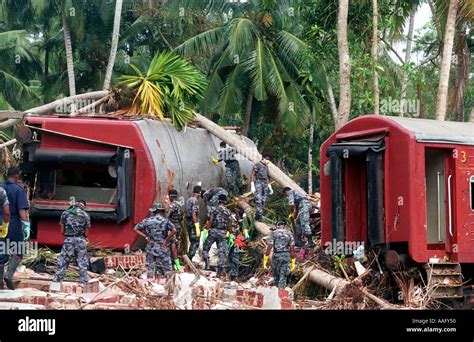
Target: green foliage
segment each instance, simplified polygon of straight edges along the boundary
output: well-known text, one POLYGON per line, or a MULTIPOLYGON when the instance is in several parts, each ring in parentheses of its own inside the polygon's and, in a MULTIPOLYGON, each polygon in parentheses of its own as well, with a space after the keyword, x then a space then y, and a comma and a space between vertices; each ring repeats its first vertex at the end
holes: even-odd
MULTIPOLYGON (((243 125, 247 104, 251 103, 249 136, 258 142, 260 150, 270 152, 278 163, 291 174, 302 174, 300 181, 305 186, 304 175, 309 171, 318 176, 319 146, 334 130, 328 93, 329 85, 333 89, 336 105, 339 101, 337 26, 338 0, 250 0, 245 2, 222 0, 166 0, 158 1, 124 0, 119 44, 112 82, 117 84, 121 75, 130 75, 122 79, 133 91, 134 105, 138 112, 170 118, 179 129, 194 115, 193 111, 198 109, 222 124, 243 125), (307 165, 310 123, 315 124, 312 165, 307 165), (184 68, 181 60, 165 61, 163 53, 173 51, 185 57, 188 64, 184 68), (175 78, 154 73, 150 68, 164 70, 175 78), (191 65, 205 74, 206 81, 191 65), (186 105, 180 109, 181 101, 186 105)), ((26 109, 64 96, 68 89, 62 18, 66 18, 71 30, 77 93, 101 89, 109 54, 114 11, 113 0, 0 0, 0 109, 26 109)), ((391 49, 407 38, 403 35, 412 6, 426 6, 426 1, 379 0, 379 47, 378 70, 381 104, 399 100, 403 72, 408 74, 407 100, 419 101, 421 113, 425 118, 433 118, 441 57, 440 42, 433 20, 415 34, 413 50, 419 60, 402 67, 403 52, 398 58, 391 49)), ((372 63, 370 53, 372 34, 372 2, 368 0, 349 1, 348 38, 352 70, 351 76, 352 118, 374 112, 372 63)), ((465 28, 468 51, 474 52, 472 22, 474 10, 471 0, 460 0, 457 26, 465 28)), ((466 120, 474 103, 473 68, 471 63, 464 95, 464 116, 466 120)), ((434 1, 436 14, 443 34, 449 0, 434 1)), ((451 72, 454 85, 456 72, 454 59, 451 72)), ((387 115, 399 115, 393 110, 381 113, 387 115)))
POLYGON ((334 257, 333 255, 334 263, 334 268, 336 271, 342 269, 340 270, 344 270, 348 268, 349 267, 345 262, 345 255, 337 256, 336 254, 334 257))
POLYGON ((187 40, 176 48, 176 51, 186 57, 194 58, 208 56, 209 60, 207 70, 210 82, 201 107, 204 114, 211 114, 215 112, 228 116, 243 112, 251 89, 255 100, 266 104, 270 97, 278 102, 277 112, 268 120, 279 121, 291 133, 300 132, 309 114, 308 106, 302 96, 298 82, 299 71, 303 64, 303 53, 307 45, 295 35, 294 29, 295 18, 289 18, 292 1, 252 1, 247 4, 233 8, 234 12, 226 13, 226 21, 220 26, 214 27, 187 40))
POLYGON ((151 62, 146 72, 141 72, 135 65, 130 65, 136 75, 125 75, 120 78, 121 83, 129 87, 135 94, 130 112, 137 114, 152 115, 162 120, 166 117, 170 118, 177 129, 182 129, 185 124, 194 118, 194 109, 201 99, 207 82, 202 74, 188 62, 171 52, 165 52, 156 56, 151 62))

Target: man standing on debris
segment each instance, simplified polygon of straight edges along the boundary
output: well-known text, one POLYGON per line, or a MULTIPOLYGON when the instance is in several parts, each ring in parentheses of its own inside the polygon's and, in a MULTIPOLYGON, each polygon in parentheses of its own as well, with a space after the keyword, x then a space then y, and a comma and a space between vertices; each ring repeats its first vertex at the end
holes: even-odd
POLYGON ((266 270, 270 254, 273 248, 272 265, 272 272, 274 280, 274 284, 283 290, 287 285, 287 279, 290 273, 293 272, 296 266, 296 262, 294 248, 294 237, 282 220, 276 223, 276 229, 272 231, 268 242, 268 246, 263 259, 263 266, 266 270))
POLYGON ((7 195, 9 205, 10 219, 8 226, 8 232, 6 236, 6 242, 8 245, 15 244, 18 253, 12 255, 6 254, 0 255, 0 274, 3 279, 4 265, 9 261, 8 269, 4 279, 9 289, 14 289, 13 278, 14 273, 18 265, 21 263, 22 257, 21 251, 25 248, 21 245, 30 238, 30 224, 28 216, 28 212, 29 206, 26 193, 23 187, 18 184, 20 177, 20 169, 17 167, 10 167, 7 171, 7 180, 2 186, 7 195))
POLYGON ((291 211, 289 219, 292 220, 296 220, 295 229, 296 240, 296 244, 295 244, 297 248, 303 248, 302 240, 303 234, 307 239, 307 243, 306 248, 311 249, 315 247, 312 237, 312 233, 310 225, 310 212, 312 208, 312 205, 309 199, 303 193, 285 186, 284 191, 284 195, 288 198, 291 211))
POLYGON ((268 163, 271 157, 267 154, 264 154, 261 161, 255 164, 252 172, 251 179, 251 192, 255 194, 256 208, 255 221, 263 221, 263 210, 267 200, 268 195, 273 195, 273 190, 269 182, 269 174, 268 163))
POLYGON ((242 183, 239 163, 235 156, 237 153, 236 149, 231 147, 227 147, 226 142, 220 142, 220 149, 217 156, 217 159, 213 158, 213 161, 216 166, 220 161, 225 161, 225 174, 227 182, 227 186, 230 196, 241 196, 243 188, 242 183))
POLYGON ((200 226, 200 216, 199 199, 201 196, 201 192, 202 190, 200 186, 195 186, 193 189, 193 193, 191 197, 187 200, 185 209, 187 230, 190 244, 188 255, 189 259, 192 260, 199 247, 201 233, 200 226))
POLYGON ((229 196, 228 192, 224 189, 220 187, 215 187, 217 188, 212 188, 204 192, 203 192, 202 196, 207 207, 207 213, 208 219, 217 207, 219 203, 218 199, 220 195, 229 196))
POLYGON ((223 194, 218 196, 218 206, 212 213, 207 223, 206 229, 209 231, 207 238, 204 243, 202 255, 205 263, 205 269, 209 269, 209 260, 208 253, 213 243, 216 242, 218 250, 218 259, 217 276, 221 277, 225 267, 227 251, 226 236, 232 232, 232 219, 230 210, 226 208, 227 196, 223 194))
POLYGON ((158 278, 167 278, 171 272, 172 268, 171 263, 171 250, 169 244, 171 240, 176 234, 176 229, 169 219, 165 217, 165 207, 160 203, 155 204, 149 209, 152 214, 152 216, 145 219, 136 225, 134 229, 137 234, 145 238, 147 242, 147 245, 145 249, 146 255, 147 278, 151 279, 155 278, 155 273, 158 278))
POLYGON ((66 272, 70 263, 76 260, 79 269, 80 283, 84 287, 88 282, 88 276, 87 272, 89 263, 89 259, 87 251, 87 241, 88 231, 91 225, 90 216, 85 212, 86 205, 86 201, 80 200, 73 203, 67 210, 63 212, 60 218, 61 233, 65 236, 64 243, 57 261, 57 270, 53 278, 53 283, 59 283, 63 281, 66 272))
POLYGON ((184 212, 183 208, 181 204, 178 200, 178 194, 177 190, 173 189, 169 191, 169 197, 170 201, 168 217, 173 224, 176 229, 176 233, 175 237, 171 241, 171 252, 174 264, 175 269, 179 272, 181 272, 180 261, 178 255, 178 249, 181 253, 182 244, 181 243, 182 221, 184 216, 184 212))

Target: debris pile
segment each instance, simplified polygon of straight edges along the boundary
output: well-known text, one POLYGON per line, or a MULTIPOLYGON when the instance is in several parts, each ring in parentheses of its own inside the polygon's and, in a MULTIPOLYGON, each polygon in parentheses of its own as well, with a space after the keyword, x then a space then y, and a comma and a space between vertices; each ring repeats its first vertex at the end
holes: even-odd
MULTIPOLYGON (((64 281, 61 285, 60 291, 51 291, 51 285, 52 275, 47 273, 37 273, 31 269, 21 266, 14 275, 14 280, 17 287, 16 291, 6 290, 0 290, 0 309, 75 309, 94 310, 127 309, 157 309, 162 310, 183 309, 210 309, 214 310, 227 309, 294 309, 293 295, 291 291, 256 284, 260 281, 256 277, 242 283, 224 281, 216 277, 214 272, 208 271, 199 271, 200 275, 186 272, 176 273, 165 283, 161 283, 144 279, 146 272, 140 255, 115 255, 103 257, 107 260, 115 262, 105 262, 107 269, 105 273, 100 275, 90 272, 91 279, 87 287, 81 287, 77 281, 64 281), (129 261, 134 260, 138 262, 134 264, 129 261)), ((41 254, 44 262, 49 265, 54 265, 54 253, 50 253, 43 250, 41 254), (49 258, 44 260, 46 254, 49 258)), ((69 272, 73 277, 75 267, 71 266, 69 272)))

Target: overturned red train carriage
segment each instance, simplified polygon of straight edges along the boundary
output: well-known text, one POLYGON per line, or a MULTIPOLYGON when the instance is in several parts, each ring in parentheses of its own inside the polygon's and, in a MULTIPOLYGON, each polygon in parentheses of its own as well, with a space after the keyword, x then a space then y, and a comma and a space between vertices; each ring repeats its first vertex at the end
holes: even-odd
MULTIPOLYGON (((67 208, 71 197, 85 200, 92 222, 89 238, 92 245, 121 250, 143 246, 143 242, 133 230, 134 225, 150 214, 148 210, 154 201, 162 201, 171 187, 177 189, 183 201, 191 195, 193 186, 200 181, 204 189, 222 185, 224 181, 224 165, 213 165, 211 155, 216 156, 220 141, 204 129, 188 127, 180 133, 168 122, 143 119, 62 117, 53 115, 49 116, 27 117, 25 136, 34 136, 23 144, 22 177, 30 189, 32 228, 32 238, 42 244, 50 246, 61 246, 63 241, 58 224, 60 213, 67 208)), ((251 171, 251 163, 242 157, 239 161, 243 175, 248 177, 251 171)), ((247 139, 247 145, 254 146, 253 142, 247 139)))
POLYGON ((449 260, 452 264, 474 263, 474 123, 464 123, 397 117, 366 115, 350 121, 336 132, 322 145, 320 157, 322 240, 325 244, 337 242, 363 242, 371 246, 383 246, 387 264, 400 262, 399 256, 405 256, 418 263, 428 263, 432 260, 449 260))

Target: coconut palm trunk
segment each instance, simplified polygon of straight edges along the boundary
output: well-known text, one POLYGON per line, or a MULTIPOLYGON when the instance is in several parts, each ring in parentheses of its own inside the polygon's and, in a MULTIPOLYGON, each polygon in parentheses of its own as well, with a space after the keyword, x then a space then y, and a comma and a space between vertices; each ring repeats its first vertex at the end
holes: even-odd
POLYGON ((350 75, 351 69, 347 34, 348 0, 340 0, 337 19, 337 34, 339 58, 339 82, 340 96, 338 112, 338 119, 336 123, 336 130, 346 123, 349 119, 351 103, 350 80, 350 75))
MULTIPOLYGON (((196 114, 195 121, 197 124, 204 128, 212 134, 229 145, 235 148, 239 154, 243 156, 251 162, 255 163, 261 160, 261 156, 257 149, 248 147, 247 144, 235 135, 228 132, 218 125, 200 114, 196 114)), ((269 162, 269 173, 270 177, 283 187, 289 187, 297 190, 305 194, 307 193, 295 182, 287 175, 271 162, 269 162)))
POLYGON ((456 18, 458 6, 458 0, 450 0, 444 40, 442 60, 440 71, 439 83, 437 96, 436 109, 436 119, 443 121, 446 119, 448 90, 452 52, 454 39, 456 18))
POLYGON ((246 136, 248 135, 249 127, 250 127, 251 115, 253 101, 254 93, 254 86, 250 85, 249 91, 247 95, 247 99, 245 108, 244 119, 242 130, 242 134, 246 136))
POLYGON ((105 90, 109 89, 111 81, 113 69, 115 62, 116 57, 119 38, 121 18, 121 14, 122 10, 123 0, 117 0, 115 10, 113 31, 112 35, 111 48, 107 67, 105 77, 103 88, 105 90))
POLYGON ((402 70, 401 93, 399 107, 399 116, 404 116, 405 110, 406 96, 406 92, 408 81, 408 74, 406 68, 411 62, 411 57, 413 37, 414 29, 415 17, 417 5, 414 3, 410 11, 409 20, 409 27, 408 31, 406 49, 405 53, 404 66, 402 70))
POLYGON ((455 48, 454 48, 456 56, 456 63, 455 84, 453 93, 454 99, 454 115, 455 121, 461 122, 464 121, 464 96, 469 77, 470 53, 467 44, 465 31, 463 26, 456 29, 455 48))
POLYGON ((73 55, 71 35, 68 23, 65 16, 63 16, 63 25, 64 39, 66 55, 67 69, 69 88, 69 96, 75 96, 76 94, 75 80, 74 69, 73 55))
MULTIPOLYGON (((24 111, 25 114, 33 114, 37 115, 46 114, 54 110, 58 107, 62 107, 81 101, 91 101, 103 98, 110 94, 108 91, 94 91, 96 92, 91 92, 77 95, 70 97, 63 98, 47 104, 24 111)), ((0 130, 5 129, 11 127, 20 121, 20 119, 9 119, 0 123, 0 130)))
POLYGON ((338 114, 336 102, 334 96, 333 90, 328 76, 326 75, 327 88, 329 104, 330 104, 331 112, 334 124, 336 124, 336 123, 338 119, 338 114))
POLYGON ((374 106, 374 114, 379 116, 379 102, 380 104, 379 97, 379 82, 377 69, 378 61, 378 7, 377 0, 373 0, 373 27, 372 46, 371 50, 373 74, 374 106))

